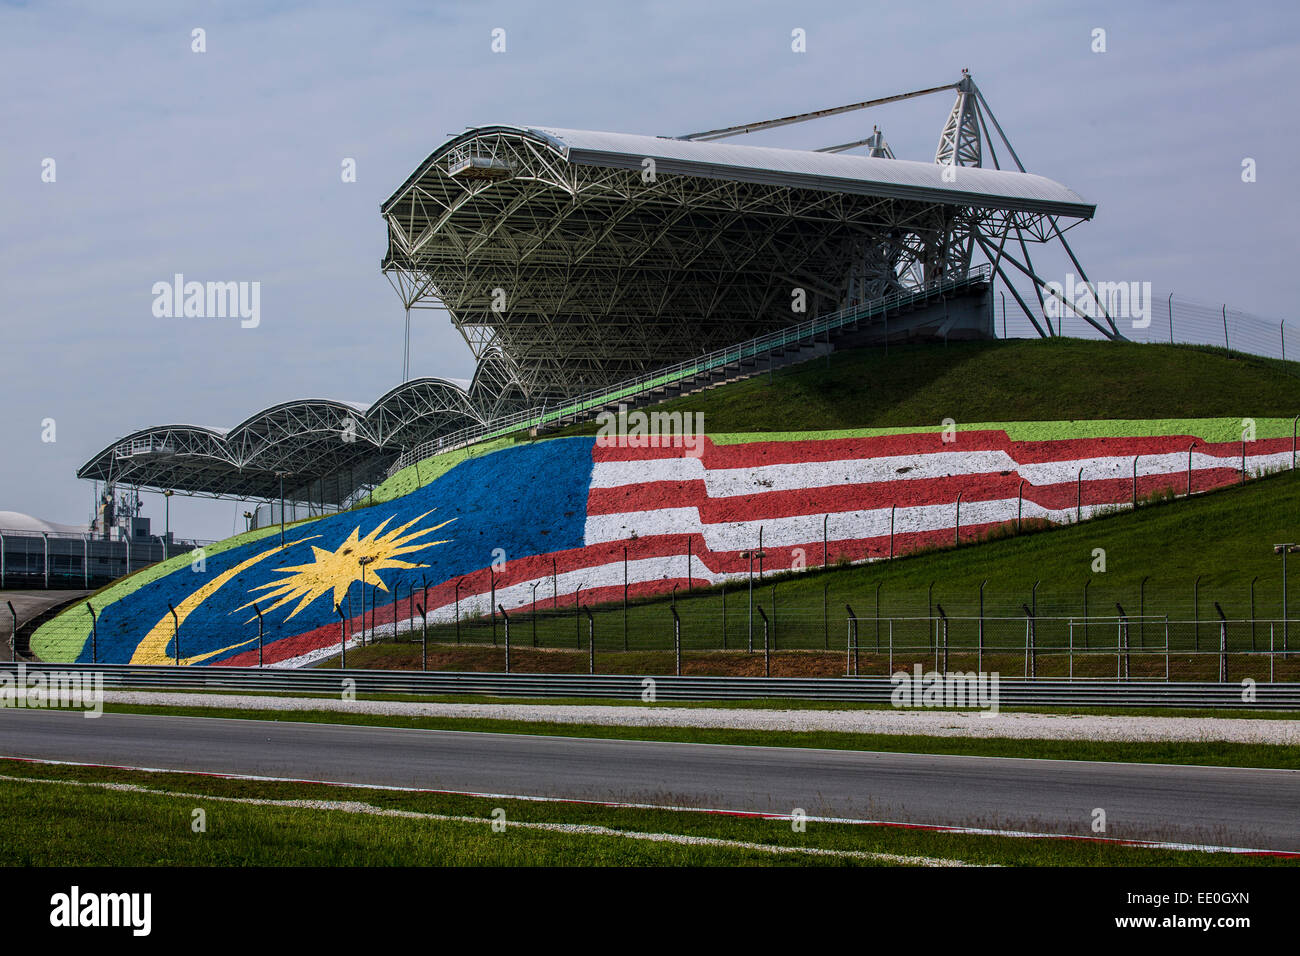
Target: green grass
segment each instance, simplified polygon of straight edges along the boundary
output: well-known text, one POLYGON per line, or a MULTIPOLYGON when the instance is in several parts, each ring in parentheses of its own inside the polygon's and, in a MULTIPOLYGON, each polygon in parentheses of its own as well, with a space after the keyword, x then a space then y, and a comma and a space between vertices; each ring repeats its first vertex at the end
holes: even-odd
POLYGON ((824 731, 779 731, 717 728, 627 726, 464 717, 433 717, 372 714, 330 710, 292 710, 190 707, 167 705, 105 704, 107 712, 375 726, 433 730, 733 745, 956 755, 1288 769, 1300 769, 1300 747, 1222 742, 1127 742, 847 733, 824 731))
MULTIPOLYGON (((1152 849, 1072 839, 1029 839, 808 821, 805 832, 796 832, 789 820, 569 803, 524 801, 378 789, 0 761, 0 824, 8 835, 0 845, 0 864, 29 866, 248 865, 574 865, 730 865, 890 865, 927 859, 985 865, 1284 866, 1280 858, 1152 849), (760 848, 676 843, 633 838, 637 833, 737 842, 787 851, 775 853, 760 848), (850 854, 885 854, 889 857, 812 855, 793 851, 803 848, 850 854), (306 801, 311 805, 267 806, 246 801, 306 801), (204 811, 205 832, 193 832, 194 810, 204 811), (490 828, 494 812, 506 822, 501 833, 490 828), (371 813, 347 812, 341 802, 370 809, 371 813), (148 790, 106 789, 104 784, 148 790)), ((815 818, 818 807, 800 808, 815 818)))
MULTIPOLYGON (((829 363, 811 360, 769 376, 763 375, 654 406, 655 410, 701 412, 707 433, 820 430, 936 424, 946 417, 961 423, 1168 418, 1293 417, 1300 409, 1300 364, 1199 348, 1059 338, 905 346, 852 350, 833 354, 829 363)), ((593 434, 596 423, 582 423, 558 434, 593 434)))

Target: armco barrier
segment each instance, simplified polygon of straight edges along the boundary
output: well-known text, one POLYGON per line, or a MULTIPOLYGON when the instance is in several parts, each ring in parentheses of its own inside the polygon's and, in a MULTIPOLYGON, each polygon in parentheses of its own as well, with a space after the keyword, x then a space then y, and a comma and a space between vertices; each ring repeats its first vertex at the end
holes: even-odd
MULTIPOLYGON (((22 666, 29 682, 35 674, 54 672, 102 673, 105 690, 194 690, 245 693, 285 693, 331 696, 342 694, 344 678, 356 682, 352 688, 358 694, 469 695, 542 698, 553 697, 641 700, 652 685, 655 701, 774 699, 888 703, 895 686, 887 677, 833 678, 682 677, 655 675, 595 675, 414 672, 361 670, 107 665, 101 666, 40 663, 2 663, 0 669, 5 685, 15 680, 22 666)), ((999 680, 999 707, 1146 707, 1284 710, 1300 710, 1300 684, 1260 683, 1250 684, 1147 681, 1065 680, 1007 678, 999 680)))

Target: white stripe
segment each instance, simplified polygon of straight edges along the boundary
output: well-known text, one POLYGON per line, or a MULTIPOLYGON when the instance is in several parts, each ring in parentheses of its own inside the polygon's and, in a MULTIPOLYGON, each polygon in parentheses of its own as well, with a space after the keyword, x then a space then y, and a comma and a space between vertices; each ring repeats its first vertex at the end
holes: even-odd
MULTIPOLYGON (((707 469, 695 458, 671 458, 624 462, 599 462, 594 465, 591 486, 602 489, 633 486, 653 482, 704 480, 708 496, 718 498, 843 485, 922 480, 976 474, 1014 473, 1038 486, 1075 481, 1081 467, 1087 480, 1131 476, 1134 456, 1138 458, 1138 476, 1186 473, 1188 457, 1186 452, 1019 463, 1003 450, 968 452, 933 452, 906 456, 765 465, 749 467, 707 469)), ((1192 452, 1192 470, 1240 466, 1240 456, 1192 452)), ((1290 466, 1290 451, 1247 456, 1247 470, 1290 466)))

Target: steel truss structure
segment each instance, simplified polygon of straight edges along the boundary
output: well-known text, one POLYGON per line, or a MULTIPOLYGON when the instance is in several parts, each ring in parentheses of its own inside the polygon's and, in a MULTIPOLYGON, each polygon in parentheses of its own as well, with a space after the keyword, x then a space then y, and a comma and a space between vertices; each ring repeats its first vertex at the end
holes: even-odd
MULTIPOLYGON (((406 449, 534 407, 596 389, 831 312, 968 272, 977 253, 985 257, 1040 335, 1057 335, 1044 303, 1052 290, 1036 271, 1028 247, 1059 242, 1085 284, 1088 279, 1063 234, 1095 214, 1095 207, 1061 184, 1026 171, 973 79, 964 70, 958 82, 823 110, 674 137, 497 125, 470 128, 437 148, 381 207, 389 238, 382 268, 405 306, 408 337, 402 376, 407 379, 411 309, 445 309, 479 364, 469 389, 435 377, 406 380, 369 407, 319 399, 289 402, 264 409, 230 430, 177 424, 144 429, 108 446, 78 470, 78 477, 218 497, 277 499, 336 506, 346 505, 406 449), (867 138, 814 151, 732 145, 717 140, 941 92, 957 94, 932 163, 896 159, 878 128, 867 138), (1034 282, 1036 310, 1008 280, 1012 270, 1034 282), (1002 169, 990 125, 1016 168, 1002 169)), ((1060 311, 1071 310, 1111 339, 1120 336, 1103 302, 1084 310, 1061 298, 1060 311)))
POLYGON ((386 467, 403 449, 485 420, 475 399, 476 388, 488 409, 496 399, 500 377, 490 375, 494 365, 488 362, 468 392, 452 382, 436 378, 417 378, 394 388, 370 406, 326 400, 290 401, 262 410, 230 430, 190 425, 168 425, 140 430, 102 450, 78 471, 78 477, 104 482, 172 490, 202 496, 275 500, 283 489, 287 499, 337 507, 347 504, 358 488, 383 479, 386 467))
POLYGON ((809 316, 967 270, 982 237, 996 249, 997 267, 1013 258, 1006 242, 1048 241, 1095 210, 1067 188, 1023 171, 982 170, 981 119, 975 83, 965 75, 959 83, 825 111, 676 138, 513 126, 474 127, 438 147, 382 207, 390 238, 382 266, 407 309, 445 309, 476 357, 499 356, 528 400, 564 397, 791 324, 805 316, 792 311, 793 290, 800 289, 809 316), (713 139, 947 89, 959 95, 933 164, 895 160, 880 136, 815 152, 713 144, 713 139), (837 155, 858 144, 870 147, 869 156, 837 155))

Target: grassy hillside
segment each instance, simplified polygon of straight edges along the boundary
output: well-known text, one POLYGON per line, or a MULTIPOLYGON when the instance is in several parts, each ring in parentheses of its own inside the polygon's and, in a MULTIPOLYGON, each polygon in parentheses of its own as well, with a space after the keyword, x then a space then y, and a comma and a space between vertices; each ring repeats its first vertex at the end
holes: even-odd
MULTIPOLYGON (((924 425, 952 417, 957 423, 1112 419, 1290 417, 1300 413, 1300 364, 1193 347, 1053 339, 917 345, 853 350, 833 354, 828 361, 813 361, 701 393, 663 403, 657 409, 702 412, 708 433, 924 425)), ((564 434, 594 434, 594 422, 569 428, 564 434)))
MULTIPOLYGON (((1249 617, 1254 578, 1256 617, 1280 617, 1282 600, 1281 560, 1271 552, 1273 543, 1300 540, 1300 478, 1288 472, 1185 500, 1149 505, 1079 524, 864 565, 770 575, 755 583, 754 600, 774 620, 777 645, 782 648, 844 648, 848 603, 862 619, 860 642, 873 647, 877 593, 881 618, 926 618, 932 600, 954 618, 978 615, 980 583, 985 580, 984 614, 1012 620, 987 626, 986 641, 1007 648, 1024 646, 1023 604, 1035 604, 1040 617, 1082 617, 1085 581, 1091 617, 1114 617, 1118 601, 1129 615, 1167 616, 1176 621, 1192 621, 1199 609, 1201 650, 1217 649, 1216 600, 1231 619, 1249 617), (1105 571, 1094 570, 1099 548, 1105 553, 1105 571)), ((723 593, 721 587, 678 592, 676 606, 683 622, 683 646, 694 650, 723 647, 723 593)), ((628 646, 634 649, 671 648, 672 621, 669 598, 633 601, 628 613, 628 646)), ((539 647, 586 648, 588 625, 568 605, 552 611, 544 588, 536 623, 539 647)), ((738 581, 726 589, 726 647, 736 649, 747 645, 747 587, 738 581)), ((592 605, 598 649, 622 650, 624 629, 622 604, 592 605)), ((418 660, 419 648, 380 647, 350 654, 348 663, 358 666, 398 666, 418 660)), ((1076 643, 1115 647, 1115 625, 1095 623, 1086 635, 1076 629, 1076 643)), ((466 643, 492 642, 489 618, 462 622, 461 639, 466 643)), ((1064 622, 1041 624, 1039 645, 1065 645, 1069 635, 1064 622)), ((1134 624, 1132 642, 1163 646, 1164 624, 1149 620, 1141 634, 1134 624)), ((515 612, 514 641, 531 646, 534 623, 525 608, 515 612)), ((929 643, 927 624, 898 624, 898 641, 929 643)), ((1293 558, 1289 585, 1291 617, 1300 609, 1300 557, 1293 558)), ((1191 624, 1171 628, 1174 648, 1195 648, 1197 633, 1191 624)), ((1251 648, 1250 626, 1233 624, 1229 641, 1235 651, 1251 648)), ((453 627, 430 627, 430 640, 455 643, 453 627)), ((1268 648, 1269 625, 1260 624, 1252 635, 1258 649, 1268 648)), ((974 624, 954 626, 953 642, 971 640, 974 624)), ((1300 623, 1291 633, 1292 647, 1300 648, 1300 623)), ((757 647, 761 650, 761 620, 755 611, 757 647)), ((1275 636, 1280 650, 1283 635, 1279 624, 1275 636)), ((583 660, 562 669, 585 669, 583 660)), ((1104 666, 1114 670, 1113 653, 1104 666)))

